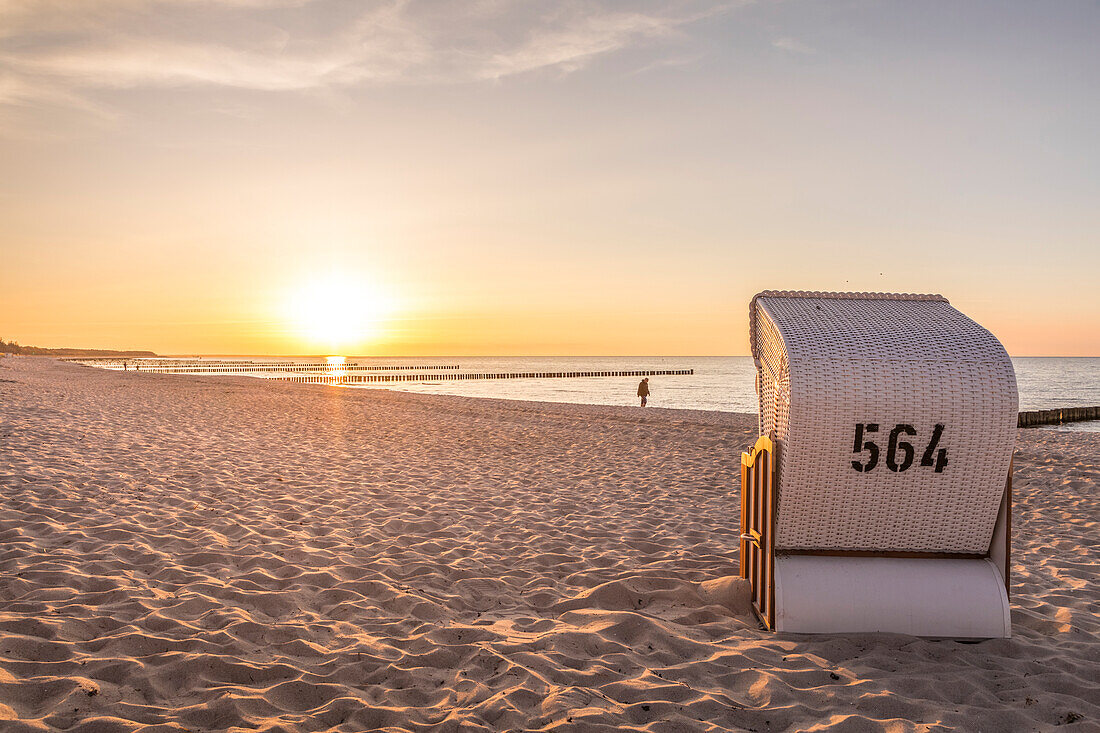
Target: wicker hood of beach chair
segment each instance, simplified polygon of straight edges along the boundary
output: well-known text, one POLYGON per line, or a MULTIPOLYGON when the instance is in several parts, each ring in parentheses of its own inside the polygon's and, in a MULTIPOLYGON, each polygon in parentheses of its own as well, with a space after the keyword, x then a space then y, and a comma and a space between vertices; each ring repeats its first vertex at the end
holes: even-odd
POLYGON ((771 629, 800 631, 891 631, 933 636, 993 637, 1009 635, 1007 587, 1011 460, 1015 441, 1018 404, 1014 369, 1005 349, 993 335, 937 295, 765 291, 754 297, 750 306, 750 342, 756 366, 761 442, 743 460, 742 574, 753 580, 757 611, 771 629))

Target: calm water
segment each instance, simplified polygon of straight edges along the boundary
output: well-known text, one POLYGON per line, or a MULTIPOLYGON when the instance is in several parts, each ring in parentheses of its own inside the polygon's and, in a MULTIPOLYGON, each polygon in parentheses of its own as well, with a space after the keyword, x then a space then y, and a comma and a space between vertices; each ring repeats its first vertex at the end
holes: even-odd
MULTIPOLYGON (((757 406, 754 384, 755 371, 751 357, 436 357, 421 359, 382 359, 349 357, 349 361, 365 364, 424 365, 458 364, 460 372, 601 371, 646 370, 690 368, 696 370, 693 376, 651 377, 650 405, 661 407, 755 413, 757 406)), ((635 405, 638 378, 530 379, 404 383, 389 385, 383 388, 412 392, 543 401, 615 405, 635 405)), ((1059 407, 1100 405, 1100 358, 1015 358, 1014 363, 1018 382, 1021 411, 1059 407)), ((1071 429, 1100 430, 1100 423, 1076 423, 1071 429)), ((284 357, 248 357, 257 360, 291 360, 284 357)))

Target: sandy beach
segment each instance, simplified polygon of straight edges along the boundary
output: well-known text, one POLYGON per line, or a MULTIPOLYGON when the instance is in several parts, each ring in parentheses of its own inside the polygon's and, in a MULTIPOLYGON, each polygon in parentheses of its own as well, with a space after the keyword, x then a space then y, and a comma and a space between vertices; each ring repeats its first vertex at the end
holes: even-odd
POLYGON ((216 378, 107 372, 39 357, 0 359, 0 731, 147 731, 781 731, 1100 730, 1100 501, 1100 433, 1020 430, 1015 460, 1011 639, 966 643, 877 634, 815 637, 765 632, 748 610, 737 572, 739 455, 756 437, 754 415, 490 400, 216 378))

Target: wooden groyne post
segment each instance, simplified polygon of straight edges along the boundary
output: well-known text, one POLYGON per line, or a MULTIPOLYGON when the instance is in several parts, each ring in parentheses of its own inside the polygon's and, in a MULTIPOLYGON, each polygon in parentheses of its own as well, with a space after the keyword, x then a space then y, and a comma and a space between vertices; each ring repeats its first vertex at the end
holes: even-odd
POLYGON ((1022 428, 1035 427, 1043 425, 1055 425, 1070 422, 1075 422, 1095 420, 1100 420, 1100 406, 1090 406, 1088 407, 1070 407, 1045 410, 1020 412, 1018 416, 1018 427, 1022 428))

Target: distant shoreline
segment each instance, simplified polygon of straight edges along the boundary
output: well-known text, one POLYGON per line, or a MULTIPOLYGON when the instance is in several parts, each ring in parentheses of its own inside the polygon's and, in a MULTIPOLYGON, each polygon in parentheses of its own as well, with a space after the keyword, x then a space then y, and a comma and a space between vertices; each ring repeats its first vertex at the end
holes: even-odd
POLYGON ((14 342, 0 342, 0 353, 16 355, 37 356, 90 357, 156 358, 160 358, 155 352, 140 350, 117 350, 66 348, 48 348, 28 346, 22 346, 14 342))

